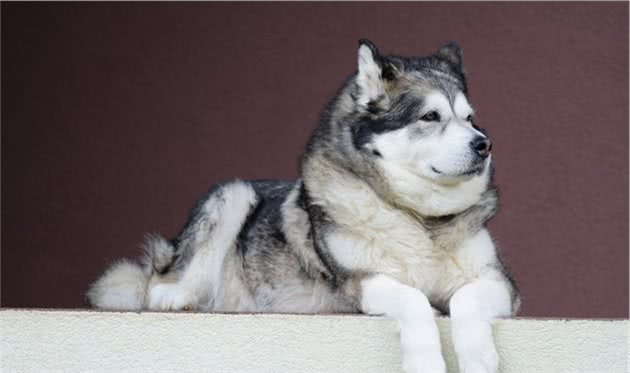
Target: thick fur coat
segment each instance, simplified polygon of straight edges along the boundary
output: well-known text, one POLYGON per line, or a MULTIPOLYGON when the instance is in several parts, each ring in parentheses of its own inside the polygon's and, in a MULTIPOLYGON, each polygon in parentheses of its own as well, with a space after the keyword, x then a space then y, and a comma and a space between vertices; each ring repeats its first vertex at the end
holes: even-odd
POLYGON ((180 234, 172 240, 150 235, 145 244, 146 254, 139 263, 127 260, 116 263, 89 289, 88 298, 96 308, 114 310, 177 310, 316 313, 321 312, 357 312, 388 315, 400 323, 404 370, 408 372, 445 372, 434 314, 448 314, 452 319, 453 339, 461 372, 488 373, 498 370, 498 357, 492 340, 491 319, 513 315, 520 305, 517 289, 502 263, 485 225, 496 212, 497 192, 492 183, 491 143, 484 131, 475 125, 474 110, 469 102, 460 49, 453 43, 426 57, 383 56, 371 42, 362 39, 358 52, 358 69, 344 83, 326 107, 300 161, 300 179, 296 181, 234 181, 213 187, 198 203, 180 234))

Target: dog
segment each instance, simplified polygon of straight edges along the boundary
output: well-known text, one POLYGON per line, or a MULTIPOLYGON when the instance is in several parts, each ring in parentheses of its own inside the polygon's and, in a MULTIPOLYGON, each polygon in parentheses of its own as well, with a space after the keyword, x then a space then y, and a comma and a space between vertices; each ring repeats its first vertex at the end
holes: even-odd
POLYGON ((197 204, 180 233, 172 241, 153 234, 144 242, 145 254, 138 262, 123 260, 113 264, 89 289, 87 299, 96 308, 106 310, 179 310, 300 313, 345 312, 387 316, 399 322, 403 368, 407 373, 446 372, 435 317, 436 313, 451 316, 453 342, 461 372, 488 373, 498 370, 498 357, 492 336, 491 321, 495 318, 513 316, 521 305, 517 287, 502 262, 485 225, 497 211, 498 192, 492 181, 491 143, 485 131, 475 124, 475 113, 469 102, 460 46, 452 42, 425 57, 405 57, 381 54, 372 41, 359 40, 358 69, 347 79, 326 106, 300 160, 300 178, 296 181, 232 181, 213 187, 197 204))

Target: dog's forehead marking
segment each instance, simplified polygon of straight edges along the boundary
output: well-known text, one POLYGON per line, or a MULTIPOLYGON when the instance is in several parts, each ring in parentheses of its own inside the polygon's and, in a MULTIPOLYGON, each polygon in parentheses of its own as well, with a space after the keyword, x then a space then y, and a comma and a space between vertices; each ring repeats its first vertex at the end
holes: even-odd
POLYGON ((453 115, 460 118, 465 118, 470 115, 474 114, 474 110, 468 101, 462 89, 461 82, 451 75, 437 70, 427 70, 423 71, 414 71, 408 75, 409 79, 408 82, 412 88, 411 91, 422 96, 423 106, 423 111, 435 110, 439 111, 442 115, 453 115))
POLYGON ((469 103, 466 97, 462 92, 458 92, 455 96, 453 102, 453 106, 454 112, 456 116, 464 118, 474 113, 474 109, 472 107, 469 103))
POLYGON ((442 90, 435 90, 428 93, 424 98, 424 110, 428 111, 431 110, 436 110, 443 114, 453 114, 460 118, 465 118, 469 115, 474 114, 474 110, 468 101, 465 95, 461 91, 457 92, 454 96, 445 94, 442 90))
POLYGON ((447 97, 442 92, 438 91, 433 91, 426 95, 424 99, 424 109, 428 111, 432 110, 436 110, 443 114, 450 113, 451 111, 451 106, 447 97))

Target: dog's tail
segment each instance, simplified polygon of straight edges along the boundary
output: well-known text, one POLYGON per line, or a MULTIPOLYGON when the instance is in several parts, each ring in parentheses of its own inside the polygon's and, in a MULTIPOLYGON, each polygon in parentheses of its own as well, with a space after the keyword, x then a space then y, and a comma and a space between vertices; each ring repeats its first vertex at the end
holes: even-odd
POLYGON ((143 245, 145 253, 140 263, 126 259, 120 260, 111 265, 101 277, 91 285, 87 293, 87 299, 93 307, 104 310, 137 311, 144 309, 146 305, 146 297, 148 285, 152 276, 156 273, 161 273, 171 265, 175 257, 175 249, 169 241, 158 235, 148 235, 143 245))

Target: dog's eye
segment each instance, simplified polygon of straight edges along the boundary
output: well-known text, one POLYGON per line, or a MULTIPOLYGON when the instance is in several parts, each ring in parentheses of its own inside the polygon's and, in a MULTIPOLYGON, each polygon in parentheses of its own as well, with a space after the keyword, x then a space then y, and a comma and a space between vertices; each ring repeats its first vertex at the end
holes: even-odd
POLYGON ((466 121, 472 123, 473 121, 473 117, 472 115, 468 115, 466 119, 466 121))
POLYGON ((429 122, 439 122, 440 120, 440 116, 438 112, 434 111, 430 111, 423 116, 422 115, 421 120, 429 122))

